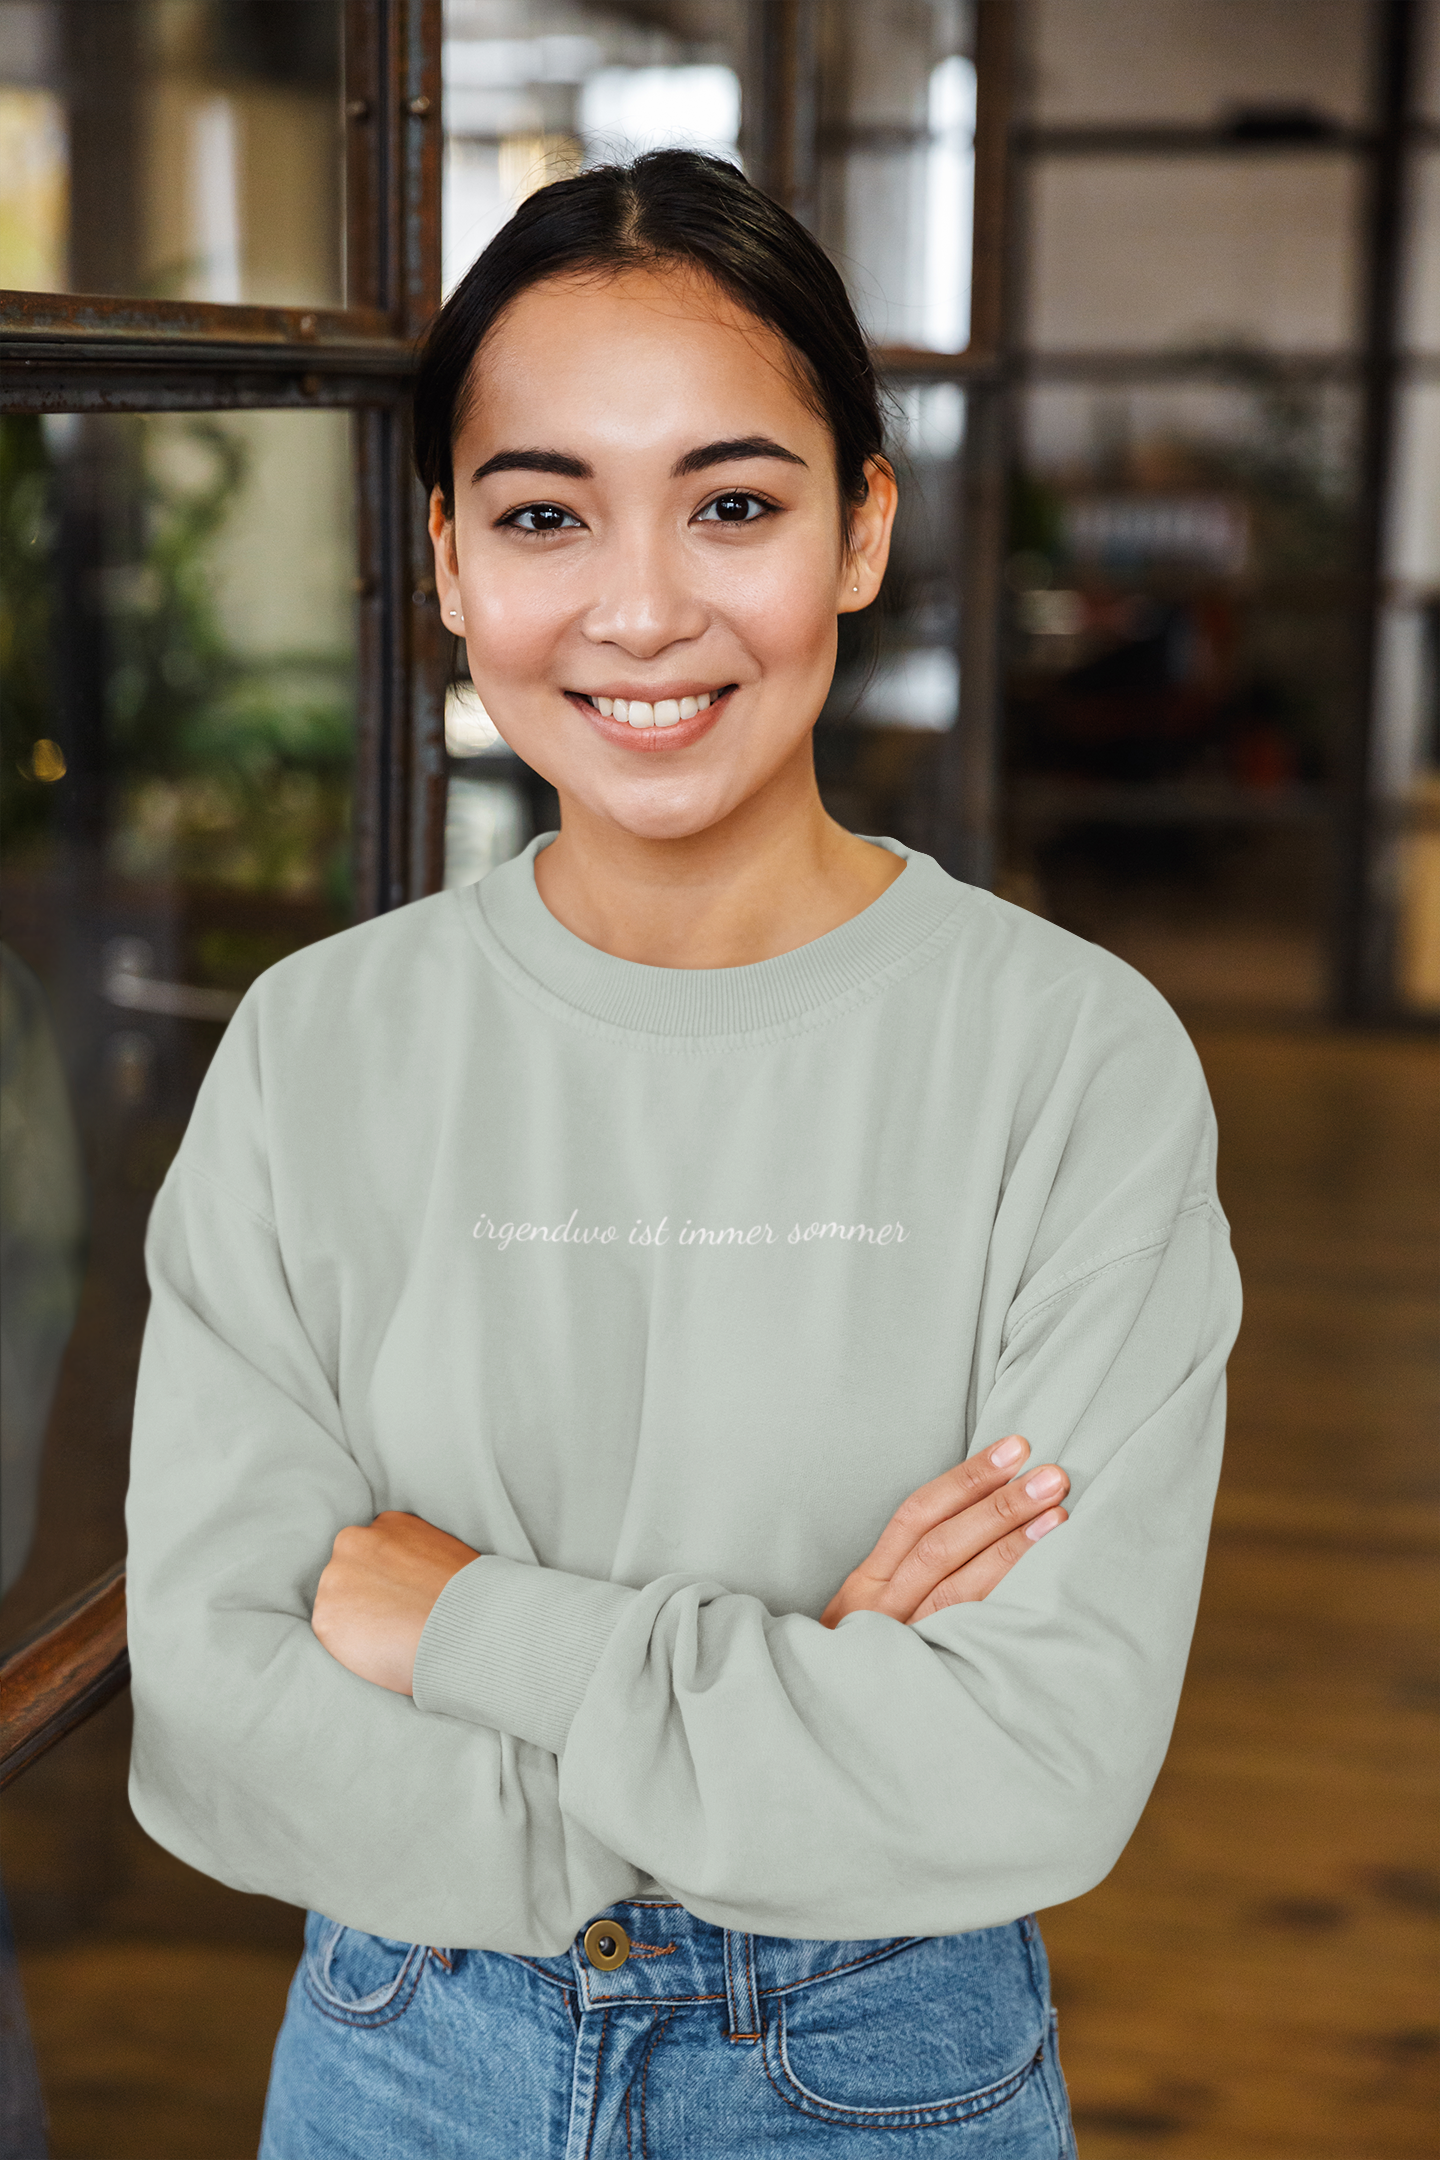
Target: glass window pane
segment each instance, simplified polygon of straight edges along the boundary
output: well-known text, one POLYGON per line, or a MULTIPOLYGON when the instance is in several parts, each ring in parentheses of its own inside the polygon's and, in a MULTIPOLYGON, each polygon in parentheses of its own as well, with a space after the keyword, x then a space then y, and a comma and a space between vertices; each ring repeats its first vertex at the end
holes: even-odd
POLYGON ((602 6, 573 6, 556 25, 526 0, 447 0, 443 55, 445 147, 443 218, 443 289, 448 293, 521 200, 534 189, 586 163, 630 157, 652 148, 683 145, 738 160, 746 29, 743 0, 698 0, 684 10, 683 29, 629 19, 602 6))
POLYGON ((1123 954, 1182 1006, 1316 1013, 1323 1007, 1330 797, 1349 720, 1360 613, 1347 599, 1357 505, 1359 404, 1353 389, 1298 387, 1256 361, 1251 382, 1110 388, 1045 386, 1026 393, 1007 574, 1007 893, 1123 954))
POLYGON ((1374 864, 1374 903, 1386 931, 1393 992, 1401 1009, 1431 1015, 1440 1013, 1440 384, 1420 382, 1403 386, 1398 403, 1394 486, 1387 553, 1390 598, 1381 615, 1373 783, 1380 803, 1382 840, 1374 864))
POLYGON ((1368 43, 1376 11, 1368 0, 1306 0, 1298 12, 1294 0, 1148 0, 1139 19, 1134 0, 1034 0, 1029 27, 1033 100, 1029 117, 1044 124, 1217 123, 1246 112, 1288 112, 1357 125, 1367 117, 1370 82, 1368 43))
POLYGON ((468 678, 462 653, 460 667, 463 679, 451 684, 447 693, 445 727, 448 775, 446 812, 444 882, 447 889, 470 885, 522 850, 537 831, 554 829, 559 821, 548 799, 550 790, 507 748, 468 678))
POLYGON ((1422 382, 1402 387, 1398 400, 1394 461, 1394 491, 1391 509, 1387 567, 1390 577, 1440 590, 1440 383, 1422 382))
POLYGON ((1416 107, 1419 114, 1432 123, 1440 123, 1440 0, 1419 0, 1417 28, 1418 57, 1416 107))
MULTIPOLYGON (((1372 779, 1376 800, 1376 844, 1371 866, 1371 903, 1396 1005, 1404 1012, 1440 1016, 1440 581, 1423 588, 1401 589, 1381 612, 1372 779)), ((1432 469, 1432 484, 1440 488, 1440 473, 1432 469)))
POLYGON ((842 653, 826 714, 827 721, 938 733, 954 726, 958 717, 959 461, 965 430, 965 399, 957 384, 908 384, 897 385, 890 391, 890 446, 900 487, 900 501, 882 598, 863 618, 841 618, 842 653))
POLYGON ((1358 268, 1357 248, 1363 175, 1359 162, 1338 153, 1294 157, 1192 157, 1169 163, 1120 157, 1042 158, 1033 172, 1029 300, 1031 340, 1038 349, 1153 348, 1247 342, 1289 349, 1332 350, 1347 347, 1356 336, 1358 268))
POLYGON ((882 8, 855 6, 850 0, 824 0, 820 9, 817 234, 844 272, 864 327, 876 343, 942 351, 962 351, 969 343, 976 83, 970 44, 970 11, 943 0, 911 0, 882 8))
POLYGON ((969 403, 957 384, 894 381, 887 385, 887 444, 901 492, 889 566, 878 602, 861 614, 840 617, 837 673, 815 737, 816 766, 823 799, 831 815, 854 832, 889 835, 932 854, 954 846, 944 823, 942 768, 959 715, 963 490, 961 472, 969 403))
POLYGON ((1406 167, 1406 236, 1400 343, 1408 351, 1440 354, 1440 149, 1412 155, 1406 167))
POLYGON ((341 84, 342 0, 0 0, 0 159, 6 208, 0 221, 0 285, 23 289, 304 306, 339 304, 343 297, 343 160, 341 84))
MULTIPOLYGON (((23 1352, 24 1402, 5 1393, 6 1502, 39 1488, 39 1520, 27 1567, 6 1603, 3 1633, 11 1635, 120 1556, 130 1400, 146 1301, 141 1249, 145 1220, 225 1021, 262 968, 349 921, 355 569, 347 415, 263 412, 234 415, 10 416, 0 422, 0 808, 7 995, 21 1019, 30 1084, 21 1122, 37 1139, 19 1153, 24 1178, 41 1182, 25 1267, 46 1289, 23 1352), (76 1272, 78 1207, 89 1254, 83 1280, 76 1272), (79 1201, 66 1168, 77 1153, 85 1168, 79 1201)), ((6 1044, 5 1148, 11 1148, 14 1062, 6 1044)))
MULTIPOLYGON (((683 11, 683 31, 627 21, 596 6, 569 10, 564 34, 550 34, 523 0, 450 0, 446 13, 445 290, 449 290, 524 194, 584 161, 627 156, 665 144, 688 144, 739 159, 743 139, 742 91, 751 57, 746 10, 735 0, 701 0, 683 11)), ((953 0, 905 0, 882 11, 826 0, 817 12, 819 125, 816 230, 845 272, 867 329, 878 342, 952 351, 968 344, 975 79, 968 46, 970 11, 953 0)))

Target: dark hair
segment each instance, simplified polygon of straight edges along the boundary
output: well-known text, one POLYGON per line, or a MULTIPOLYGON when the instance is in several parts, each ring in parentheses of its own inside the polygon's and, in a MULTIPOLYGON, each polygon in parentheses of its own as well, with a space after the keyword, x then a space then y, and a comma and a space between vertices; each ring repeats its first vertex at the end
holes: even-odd
POLYGON ((688 265, 714 282, 753 317, 776 332, 798 356, 806 398, 831 431, 842 504, 852 506, 866 499, 865 464, 883 451, 884 431, 874 367, 842 281, 826 254, 803 226, 726 161, 692 151, 672 149, 646 153, 627 165, 605 165, 551 184, 529 196, 472 265, 435 319, 423 341, 414 391, 415 466, 427 491, 439 487, 448 514, 453 514, 453 436, 463 421, 467 382, 474 357, 502 313, 525 289, 566 272, 614 273, 637 267, 688 265))

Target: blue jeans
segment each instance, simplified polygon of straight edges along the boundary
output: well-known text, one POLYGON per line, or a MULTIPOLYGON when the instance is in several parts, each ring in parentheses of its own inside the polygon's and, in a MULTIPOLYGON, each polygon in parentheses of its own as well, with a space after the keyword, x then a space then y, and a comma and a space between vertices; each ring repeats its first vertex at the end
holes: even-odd
POLYGON ((846 2160, 900 2160, 908 2152, 982 2160, 1076 2160, 1057 2048, 1044 1947, 1033 1919, 945 1937, 838 1942, 749 1935, 709 1925, 678 1904, 647 1899, 609 1906, 561 1956, 527 1956, 420 1946, 368 1936, 311 1913, 273 2064, 259 2160, 581 2160, 773 2160, 796 2151, 846 2160))

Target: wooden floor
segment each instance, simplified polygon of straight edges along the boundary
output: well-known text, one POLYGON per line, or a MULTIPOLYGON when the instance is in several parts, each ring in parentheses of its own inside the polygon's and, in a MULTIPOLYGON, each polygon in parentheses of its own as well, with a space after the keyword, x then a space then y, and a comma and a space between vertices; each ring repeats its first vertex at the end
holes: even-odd
POLYGON ((1434 1048, 1404 1041, 1211 1031, 1197 1037, 1221 1123, 1221 1186, 1246 1286, 1246 1321, 1232 1361, 1227 1458, 1195 1646, 1170 1755, 1141 1826, 1113 1876, 1089 1897, 1044 1916, 1082 2160, 1319 2160, 1431 2160, 1440 2150, 1440 1869, 1437 1864, 1440 1788, 1440 1386, 1440 1093, 1434 1048))
MULTIPOLYGON (((1320 2160, 1433 2160, 1440 2148, 1440 2014, 1437 2010, 1440 1637, 1440 1281, 1440 1052, 1421 1041, 1211 1028, 1197 1036, 1221 1117, 1222 1183, 1248 1293, 1246 1325, 1233 1361, 1229 1451, 1194 1657, 1170 1756, 1142 1825, 1111 1879, 1088 1897, 1044 1916, 1083 2160, 1320 2160)), ((262 1900, 238 1899, 158 1853, 124 1815, 124 1705, 116 1705, 17 1785, 6 1810, 6 1875, 14 1890, 25 1977, 59 2160, 246 2160, 254 2153, 267 2061, 295 1954, 296 1917, 262 1900)))

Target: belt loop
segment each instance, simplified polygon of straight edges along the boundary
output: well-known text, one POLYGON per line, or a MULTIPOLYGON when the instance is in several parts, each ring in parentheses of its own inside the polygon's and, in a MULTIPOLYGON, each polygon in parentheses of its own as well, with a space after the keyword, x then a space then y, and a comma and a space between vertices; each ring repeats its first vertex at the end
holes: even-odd
POLYGON ((758 1989, 756 1983, 753 1934, 725 1929, 724 1934, 728 2038, 733 2042, 755 2043, 761 2039, 758 1989))

